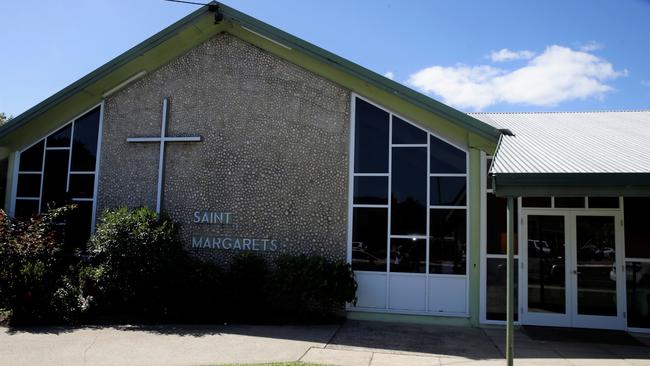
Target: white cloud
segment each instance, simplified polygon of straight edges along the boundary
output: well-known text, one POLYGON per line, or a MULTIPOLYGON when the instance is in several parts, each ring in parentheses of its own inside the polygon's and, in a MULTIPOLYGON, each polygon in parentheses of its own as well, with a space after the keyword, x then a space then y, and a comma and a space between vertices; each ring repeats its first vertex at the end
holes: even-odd
POLYGON ((650 80, 641 80, 641 83, 643 86, 650 87, 650 80))
POLYGON ((408 84, 424 92, 434 94, 442 98, 444 102, 460 108, 480 110, 497 103, 525 104, 540 106, 552 106, 569 100, 593 98, 599 98, 613 89, 605 82, 626 75, 627 71, 616 71, 608 61, 586 52, 578 51, 562 46, 553 45, 546 48, 544 52, 528 61, 525 66, 509 70, 486 65, 470 66, 459 64, 448 67, 435 65, 421 70, 411 75, 408 80, 408 84))
POLYGON ((502 62, 514 60, 528 59, 532 58, 535 54, 534 52, 526 50, 517 51, 513 51, 506 48, 496 51, 492 51, 490 54, 490 59, 494 62, 502 62))
POLYGON ((602 49, 604 47, 601 43, 594 41, 590 41, 579 47, 580 51, 587 52, 591 52, 602 49))
POLYGON ((394 80, 394 73, 391 71, 385 72, 383 76, 389 79, 394 80))

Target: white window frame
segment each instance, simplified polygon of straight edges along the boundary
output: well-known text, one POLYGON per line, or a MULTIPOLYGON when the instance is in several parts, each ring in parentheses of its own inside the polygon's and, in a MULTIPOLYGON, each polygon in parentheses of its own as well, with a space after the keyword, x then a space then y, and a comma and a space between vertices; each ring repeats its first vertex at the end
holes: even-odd
POLYGON ((16 157, 14 167, 12 174, 12 182, 10 204, 10 217, 15 215, 16 200, 38 200, 38 213, 41 213, 41 203, 43 191, 44 166, 45 162, 45 152, 53 150, 64 150, 69 151, 66 187, 66 191, 69 191, 70 176, 76 174, 81 174, 94 175, 94 181, 93 194, 92 198, 76 198, 70 199, 74 202, 92 202, 91 232, 95 232, 98 190, 99 172, 103 128, 104 110, 105 106, 104 101, 96 104, 62 124, 42 135, 32 143, 25 147, 16 151, 16 157), (100 108, 99 113, 99 117, 98 136, 95 167, 94 171, 71 171, 72 149, 74 138, 74 129, 76 120, 98 107, 100 108), (44 144, 42 164, 40 171, 20 171, 20 158, 22 153, 41 142, 44 144), (19 174, 40 174, 41 178, 39 197, 17 197, 18 180, 19 174), (68 126, 71 125, 70 145, 66 147, 47 147, 47 138, 55 133, 68 126))
MULTIPOLYGON (((347 308, 371 312, 378 312, 402 314, 429 315, 453 317, 469 317, 470 291, 471 234, 470 211, 470 187, 469 182, 470 156, 468 147, 460 145, 444 137, 440 136, 383 106, 376 103, 355 93, 351 93, 349 158, 348 225, 347 261, 352 266, 352 244, 353 214, 354 208, 382 208, 387 209, 387 256, 390 256, 390 239, 403 237, 426 239, 426 259, 429 263, 429 222, 431 209, 454 209, 465 210, 466 222, 466 261, 465 274, 439 274, 429 273, 429 265, 427 265, 425 273, 412 274, 425 276, 425 311, 413 311, 390 309, 390 260, 387 260, 385 272, 354 270, 359 273, 385 274, 386 280, 386 304, 385 309, 355 308, 349 307, 347 308), (426 235, 407 236, 391 235, 391 200, 390 193, 392 189, 392 147, 427 147, 427 172, 426 235), (356 102, 357 98, 366 102, 384 111, 389 114, 388 173, 354 173, 355 151, 355 130, 356 102), (465 278, 465 304, 463 312, 437 312, 429 311, 429 281, 431 277, 448 278, 465 278), (430 205, 430 177, 465 177, 467 194, 465 206, 442 206, 430 205), (464 152, 465 156, 465 173, 430 173, 430 146, 431 136, 436 138, 464 152), (388 203, 381 205, 354 204, 354 178, 363 176, 385 176, 388 180, 388 203), (394 144, 392 140, 393 116, 397 117, 409 124, 423 131, 427 136, 427 142, 423 144, 394 144)), ((404 276, 409 273, 399 273, 404 276)))

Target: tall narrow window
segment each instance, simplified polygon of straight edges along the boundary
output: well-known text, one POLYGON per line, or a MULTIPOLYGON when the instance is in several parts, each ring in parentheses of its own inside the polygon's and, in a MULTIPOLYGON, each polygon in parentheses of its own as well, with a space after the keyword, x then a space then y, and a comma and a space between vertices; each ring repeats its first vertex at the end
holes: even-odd
POLYGON ((66 232, 66 240, 72 241, 75 245, 80 245, 90 236, 94 202, 94 188, 96 177, 98 134, 101 111, 101 107, 97 107, 50 134, 33 145, 20 152, 19 157, 19 169, 17 179, 17 190, 15 200, 15 216, 24 217, 44 212, 48 209, 67 204, 75 204, 77 209, 67 223, 71 226, 66 232))
POLYGON ((361 271, 454 275, 465 275, 467 262, 467 155, 465 151, 429 133, 415 124, 381 109, 359 98, 355 98, 353 183, 352 202, 352 268, 361 271))

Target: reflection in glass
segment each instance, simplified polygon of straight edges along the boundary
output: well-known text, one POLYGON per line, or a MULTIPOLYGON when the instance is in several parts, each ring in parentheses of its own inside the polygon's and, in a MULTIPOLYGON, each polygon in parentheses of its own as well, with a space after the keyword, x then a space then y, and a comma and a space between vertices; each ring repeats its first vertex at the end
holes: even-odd
POLYGON ((393 238, 391 241, 390 264, 390 272, 426 273, 426 239, 411 239, 393 238))
POLYGON ((465 152, 433 136, 430 136, 430 173, 466 173, 466 156, 465 152))
POLYGON ((430 205, 457 206, 466 206, 466 177, 430 177, 430 205))
POLYGON ((565 237, 564 216, 557 216, 529 215, 528 220, 528 312, 566 313, 566 303, 565 299, 566 289, 565 266, 565 237))
POLYGON ((611 216, 576 216, 577 242, 577 300, 578 314, 585 315, 594 315, 613 316, 617 314, 615 253, 615 219, 611 216))
MULTIPOLYGON (((507 264, 505 258, 487 258, 486 277, 486 318, 489 320, 506 320, 507 276, 507 264)), ((514 303, 515 315, 514 320, 518 321, 518 259, 514 259, 514 266, 515 271, 514 278, 514 303)))
POLYGON ((427 164, 426 147, 401 147, 392 149, 391 218, 391 235, 426 235, 427 180, 426 168, 427 164))
POLYGON ((40 142, 31 147, 20 154, 20 158, 19 171, 41 171, 42 169, 44 142, 40 140, 40 142))
MULTIPOLYGON (((502 197, 498 197, 492 193, 488 193, 486 202, 487 208, 487 239, 487 254, 506 254, 507 248, 507 199, 502 197)), ((518 243, 518 227, 519 223, 518 216, 518 210, 514 210, 514 227, 514 243, 518 243)), ((518 254, 518 245, 515 245, 515 254, 518 254)))
POLYGON ((74 126, 73 144, 72 148, 71 171, 95 171, 99 124, 100 112, 99 107, 94 110, 81 117, 75 121, 74 126))
POLYGON ((650 328, 650 263, 646 262, 626 262, 627 313, 628 315, 627 321, 629 327, 635 327, 650 328))
POLYGON ((429 273, 442 274, 466 274, 466 209, 430 209, 430 247, 429 256, 430 266, 429 273))
POLYGON ((388 173, 389 131, 389 114, 365 101, 357 98, 355 106, 355 129, 354 133, 355 137, 354 168, 354 173, 388 173))
POLYGON ((353 221, 352 264, 353 270, 380 271, 384 272, 388 269, 386 267, 387 253, 387 208, 353 208, 353 221))
POLYGON ((388 176, 356 176, 354 179, 354 204, 379 204, 384 205, 388 204, 388 176))
POLYGON ((392 143, 395 144, 427 144, 427 133, 419 128, 395 116, 393 116, 392 143))

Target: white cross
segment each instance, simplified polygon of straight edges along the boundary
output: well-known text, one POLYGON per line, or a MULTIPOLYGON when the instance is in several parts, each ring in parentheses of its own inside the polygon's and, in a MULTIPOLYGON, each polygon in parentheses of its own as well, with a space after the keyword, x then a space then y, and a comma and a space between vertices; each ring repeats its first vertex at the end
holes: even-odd
POLYGON ((161 208, 163 185, 164 166, 165 148, 165 142, 201 142, 201 136, 188 136, 176 137, 166 136, 167 126, 168 104, 168 98, 164 98, 163 103, 161 132, 160 137, 133 137, 127 138, 127 142, 136 143, 160 143, 160 150, 158 174, 157 193, 156 212, 161 213, 161 208))

